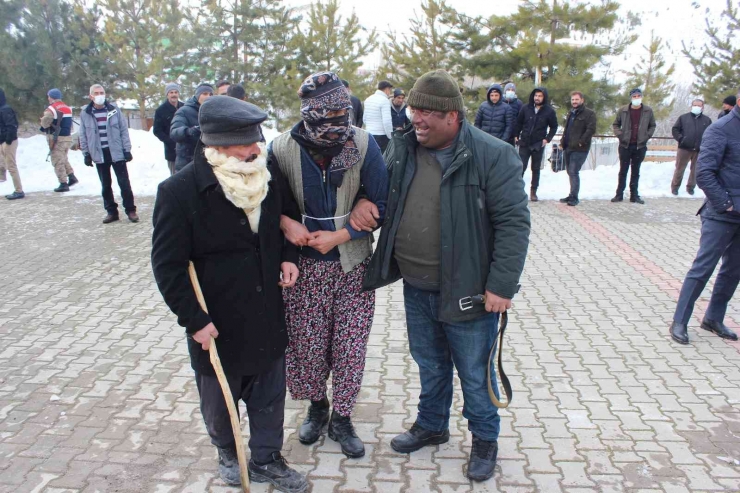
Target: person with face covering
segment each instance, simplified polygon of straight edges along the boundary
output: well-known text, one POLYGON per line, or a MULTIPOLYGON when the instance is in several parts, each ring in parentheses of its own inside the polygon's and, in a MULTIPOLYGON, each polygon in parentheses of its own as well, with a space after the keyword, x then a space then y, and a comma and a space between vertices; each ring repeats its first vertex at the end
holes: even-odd
POLYGON ((302 121, 270 143, 270 160, 277 163, 289 182, 302 216, 301 222, 283 217, 283 229, 289 241, 301 248, 299 263, 301 275, 294 289, 285 292, 286 316, 290 343, 286 353, 287 385, 294 399, 311 401, 307 415, 299 431, 299 440, 306 445, 319 439, 328 421, 328 437, 339 442, 343 453, 350 458, 363 457, 365 447, 354 431, 351 416, 361 386, 368 338, 374 314, 374 291, 362 291, 362 282, 371 254, 371 232, 354 230, 347 221, 362 187, 364 195, 375 204, 379 222, 384 216, 388 187, 387 168, 377 144, 368 132, 351 125, 351 100, 340 79, 333 72, 321 72, 308 77, 299 88, 302 121), (327 379, 331 373, 333 396, 331 406, 327 397, 327 379))
POLYGON ((285 351, 288 341, 282 297, 283 289, 291 289, 298 277, 297 248, 286 242, 280 227, 281 213, 298 219, 297 207, 280 169, 268 163, 260 125, 268 115, 255 105, 228 97, 217 97, 204 102, 199 113, 200 138, 191 163, 159 185, 154 208, 151 262, 155 279, 165 301, 185 329, 190 357, 200 398, 200 408, 209 436, 218 453, 220 478, 229 485, 240 485, 240 478, 236 447, 226 403, 208 356, 211 336, 217 341, 217 349, 235 404, 241 399, 246 403, 250 429, 248 473, 252 482, 269 482, 280 492, 299 493, 309 488, 305 477, 289 467, 282 456, 285 395, 285 351), (188 274, 189 261, 194 264, 208 312, 201 310, 188 274))

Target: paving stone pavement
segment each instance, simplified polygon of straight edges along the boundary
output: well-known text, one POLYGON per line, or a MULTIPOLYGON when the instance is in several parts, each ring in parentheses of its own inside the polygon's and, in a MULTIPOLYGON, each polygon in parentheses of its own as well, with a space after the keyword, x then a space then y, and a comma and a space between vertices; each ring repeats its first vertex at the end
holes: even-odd
MULTIPOLYGON (((697 328, 711 284, 692 322, 690 347, 673 344, 667 332, 678 290, 698 246, 699 221, 694 215, 700 203, 696 200, 652 199, 644 206, 585 200, 577 209, 552 202, 532 203, 533 235, 521 290, 510 316, 505 363, 516 393, 511 408, 503 412, 497 471, 492 481, 472 484, 463 476, 471 438, 461 413, 462 400, 457 383, 449 443, 408 455, 394 454, 388 443, 414 421, 419 390, 418 371, 408 353, 400 285, 379 291, 363 386, 354 419, 368 450, 365 459, 345 459, 336 443, 324 438, 309 448, 298 443, 295 432, 304 414, 304 404, 287 400, 285 456, 296 468, 308 474, 314 492, 592 492, 669 492, 740 491, 740 348, 697 328)), ((233 492, 216 477, 216 457, 201 420, 196 389, 180 327, 165 306, 154 283, 149 264, 152 198, 139 199, 142 222, 102 225, 101 199, 30 194, 26 200, 0 204, 1 255, 0 346, 0 492, 233 492)), ((732 302, 727 324, 738 328, 740 303, 732 302)), ((270 491, 262 485, 253 485, 252 492, 270 491)))

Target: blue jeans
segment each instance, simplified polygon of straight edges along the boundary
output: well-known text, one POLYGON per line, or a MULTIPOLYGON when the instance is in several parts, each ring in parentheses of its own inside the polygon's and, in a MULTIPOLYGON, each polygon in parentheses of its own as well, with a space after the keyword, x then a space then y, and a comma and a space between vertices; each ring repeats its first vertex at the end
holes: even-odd
MULTIPOLYGON (((728 304, 734 294, 740 280, 740 223, 718 221, 702 217, 702 227, 700 241, 700 246, 692 266, 687 274, 681 289, 673 321, 688 325, 695 303, 701 294, 721 258, 722 264, 715 281, 709 305, 705 313, 704 318, 712 321, 723 322, 728 304)), ((705 206, 710 207, 711 203, 705 206)))
MULTIPOLYGON (((404 297, 410 353, 419 367, 421 387, 416 423, 428 431, 441 432, 448 429, 451 405, 453 398, 453 363, 461 382, 464 400, 463 415, 468 421, 468 428, 477 437, 486 441, 497 440, 500 430, 500 419, 498 411, 489 398, 487 387, 487 368, 489 352, 497 337, 499 314, 491 313, 470 321, 451 324, 442 322, 437 318, 439 293, 420 290, 404 282, 404 297)), ((494 392, 499 396, 497 387, 494 392)))
POLYGON ((567 172, 570 182, 570 198, 578 199, 580 188, 580 178, 579 173, 588 155, 588 152, 582 151, 574 151, 566 150, 565 156, 567 167, 567 172))

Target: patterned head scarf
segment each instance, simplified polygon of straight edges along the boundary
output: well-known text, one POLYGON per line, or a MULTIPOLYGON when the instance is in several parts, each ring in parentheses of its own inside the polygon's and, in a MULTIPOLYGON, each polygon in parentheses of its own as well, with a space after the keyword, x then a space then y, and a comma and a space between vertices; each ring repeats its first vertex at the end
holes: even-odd
POLYGON ((331 163, 329 167, 330 179, 335 186, 341 185, 344 172, 359 162, 361 157, 353 138, 355 133, 351 123, 351 100, 345 87, 337 75, 329 71, 313 74, 303 82, 297 94, 301 99, 301 116, 304 124, 299 127, 297 133, 300 137, 299 141, 315 149, 321 154, 331 158, 331 163), (346 110, 345 115, 333 117, 327 116, 331 111, 346 110))

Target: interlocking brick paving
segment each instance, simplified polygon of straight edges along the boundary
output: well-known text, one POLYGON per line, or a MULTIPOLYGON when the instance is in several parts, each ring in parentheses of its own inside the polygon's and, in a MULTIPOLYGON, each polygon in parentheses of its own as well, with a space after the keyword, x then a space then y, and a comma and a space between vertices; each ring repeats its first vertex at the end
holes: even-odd
MULTIPOLYGON (((449 443, 405 456, 391 451, 390 440, 414 422, 419 391, 418 370, 408 353, 402 295, 399 284, 379 292, 363 387, 354 418, 359 435, 366 441, 367 457, 347 460, 335 442, 324 438, 310 448, 300 444, 294 433, 304 414, 304 404, 287 400, 285 456, 296 468, 308 474, 314 492, 447 492, 740 491, 740 348, 698 328, 711 288, 711 282, 699 303, 690 330, 691 346, 679 346, 670 340, 667 329, 681 282, 697 250, 700 226, 697 200, 652 199, 644 206, 587 200, 575 209, 553 202, 532 203, 532 240, 522 286, 510 316, 505 363, 516 393, 511 407, 503 412, 497 472, 487 483, 471 483, 463 476, 471 438, 461 414, 462 398, 457 384, 449 443)), ((103 226, 100 199, 31 194, 23 201, 0 203, 0 251, 2 255, 0 317, 0 492, 237 492, 223 484, 216 475, 216 453, 205 432, 181 328, 165 306, 154 283, 149 264, 152 198, 139 199, 140 224, 121 222, 103 226)), ((728 312, 728 325, 739 326, 740 304, 733 301, 728 312)), ((251 485, 254 492, 270 491, 263 485, 251 485)))

